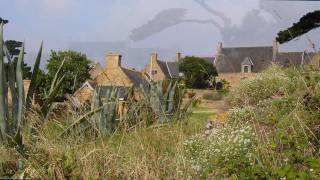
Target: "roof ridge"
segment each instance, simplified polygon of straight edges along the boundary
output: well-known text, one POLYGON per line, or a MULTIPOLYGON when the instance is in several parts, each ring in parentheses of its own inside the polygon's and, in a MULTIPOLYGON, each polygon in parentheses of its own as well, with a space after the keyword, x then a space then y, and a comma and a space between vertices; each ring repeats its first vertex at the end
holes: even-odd
POLYGON ((271 46, 241 46, 239 47, 235 46, 232 46, 228 47, 224 47, 221 49, 229 49, 240 48, 238 49, 243 48, 274 48, 271 46))

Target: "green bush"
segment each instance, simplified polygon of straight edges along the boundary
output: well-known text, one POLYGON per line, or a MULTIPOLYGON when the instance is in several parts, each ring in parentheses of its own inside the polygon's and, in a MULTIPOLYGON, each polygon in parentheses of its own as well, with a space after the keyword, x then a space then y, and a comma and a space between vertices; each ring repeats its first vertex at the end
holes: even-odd
POLYGON ((211 175, 224 177, 222 176, 225 174, 231 175, 233 170, 238 172, 250 166, 254 163, 254 151, 253 147, 255 139, 255 135, 253 131, 253 127, 248 123, 227 123, 222 128, 218 129, 214 129, 209 137, 195 136, 191 138, 184 142, 185 150, 185 155, 187 159, 194 171, 194 175, 198 175, 206 178, 211 175))
POLYGON ((299 70, 289 71, 285 70, 281 67, 277 65, 273 64, 270 68, 253 78, 247 78, 243 80, 238 87, 234 88, 229 98, 230 103, 235 106, 252 105, 257 105, 260 101, 277 96, 281 96, 285 94, 290 94, 299 89, 303 88, 304 84, 303 79, 299 78, 301 77, 299 70), (291 74, 294 72, 296 74, 291 74))

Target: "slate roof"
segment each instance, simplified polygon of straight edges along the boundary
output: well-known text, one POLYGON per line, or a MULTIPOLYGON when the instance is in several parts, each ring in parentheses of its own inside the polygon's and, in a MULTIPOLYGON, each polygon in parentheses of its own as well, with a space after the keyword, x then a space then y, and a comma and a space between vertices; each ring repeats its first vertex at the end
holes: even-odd
POLYGON ((252 66, 254 65, 250 57, 246 57, 242 63, 241 64, 241 65, 245 65, 252 66))
POLYGON ((96 86, 98 87, 94 90, 97 91, 95 92, 100 91, 101 96, 102 98, 106 96, 108 91, 110 91, 117 90, 119 94, 118 93, 119 97, 119 98, 126 99, 127 99, 130 94, 131 94, 132 90, 130 87, 119 86, 115 87, 111 86, 96 86))
POLYGON ((103 72, 103 68, 100 63, 95 63, 97 64, 92 64, 92 67, 90 71, 89 70, 90 77, 91 79, 95 79, 97 76, 103 72))
POLYGON ((121 68, 123 71, 132 82, 133 82, 133 86, 139 88, 140 88, 142 84, 143 87, 145 87, 149 85, 149 82, 143 77, 142 73, 132 70, 121 67, 121 68))
POLYGON ((167 78, 179 78, 179 66, 180 62, 173 62, 163 61, 157 60, 157 62, 163 72, 167 78))
POLYGON ((313 53, 294 52, 281 52, 279 53, 278 54, 276 60, 280 64, 286 67, 292 66, 296 66, 296 67, 304 64, 304 65, 309 63, 309 62, 313 56, 313 53), (302 60, 304 61, 302 64, 302 60), (304 59, 303 57, 304 54, 304 59))
POLYGON ((263 47, 232 47, 222 48, 220 59, 216 64, 217 69, 219 73, 236 73, 241 72, 241 64, 247 56, 248 57, 249 57, 254 65, 252 69, 252 72, 259 72, 264 69, 271 63, 273 55, 273 50, 272 46, 267 46, 263 47))
MULTIPOLYGON (((162 71, 168 79, 169 78, 179 78, 180 76, 179 66, 182 61, 183 63, 184 58, 181 58, 179 62, 175 61, 165 61, 157 60, 157 62, 160 67, 162 71)), ((215 58, 213 57, 199 57, 213 64, 215 58)))

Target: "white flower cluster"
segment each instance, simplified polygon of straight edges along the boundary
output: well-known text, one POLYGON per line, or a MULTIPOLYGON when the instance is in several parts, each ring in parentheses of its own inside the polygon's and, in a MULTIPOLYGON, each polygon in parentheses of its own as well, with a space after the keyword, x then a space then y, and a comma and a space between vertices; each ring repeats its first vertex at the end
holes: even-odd
POLYGON ((230 162, 236 162, 240 160, 244 160, 247 162, 253 161, 253 141, 255 135, 251 126, 247 123, 241 124, 231 124, 227 123, 222 127, 216 130, 208 137, 199 136, 195 136, 191 138, 184 142, 185 147, 186 151, 186 156, 188 160, 191 164, 194 170, 198 172, 207 169, 211 169, 215 167, 222 167, 226 166, 230 162))

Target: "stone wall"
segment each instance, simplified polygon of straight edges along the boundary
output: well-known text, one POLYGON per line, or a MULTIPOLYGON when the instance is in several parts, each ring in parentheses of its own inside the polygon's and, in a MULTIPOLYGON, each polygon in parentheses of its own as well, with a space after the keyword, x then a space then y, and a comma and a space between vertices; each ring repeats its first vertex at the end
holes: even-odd
POLYGON ((76 92, 74 96, 78 99, 81 104, 87 102, 85 101, 90 101, 92 96, 93 90, 89 87, 85 87, 80 90, 76 92))

